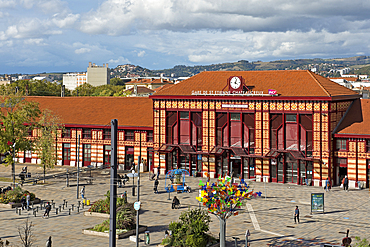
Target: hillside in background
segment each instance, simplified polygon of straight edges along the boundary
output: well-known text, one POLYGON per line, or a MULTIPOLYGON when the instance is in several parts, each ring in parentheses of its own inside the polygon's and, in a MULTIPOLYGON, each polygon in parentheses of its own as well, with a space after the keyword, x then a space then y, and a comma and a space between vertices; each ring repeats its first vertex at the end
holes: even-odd
MULTIPOLYGON (((119 65, 115 68, 110 68, 110 78, 126 78, 149 77, 157 77, 161 76, 168 77, 189 77, 204 71, 244 71, 267 70, 311 70, 325 77, 336 77, 340 76, 338 70, 346 68, 350 68, 350 74, 365 74, 370 75, 370 56, 356 56, 356 57, 325 59, 318 58, 314 59, 281 60, 266 62, 241 60, 237 62, 206 65, 189 66, 181 65, 177 65, 173 68, 160 70, 152 70, 136 65, 129 64, 119 65)), ((46 76, 53 80, 62 81, 62 73, 43 73, 36 76, 46 76)), ((14 74, 17 76, 21 74, 14 74)), ((30 77, 37 75, 30 75, 30 77)))
POLYGON ((112 77, 118 76, 121 77, 127 75, 134 74, 138 76, 158 76, 162 75, 168 77, 189 77, 204 71, 243 71, 266 70, 294 70, 298 69, 303 70, 311 70, 313 69, 318 73, 324 76, 330 77, 339 76, 337 70, 342 69, 347 67, 351 69, 351 73, 369 74, 368 70, 362 68, 370 65, 370 56, 358 56, 354 57, 329 59, 319 59, 321 58, 311 59, 281 60, 266 62, 258 61, 250 62, 246 60, 242 60, 232 63, 226 63, 207 65, 190 66, 178 65, 170 69, 156 70, 151 70, 145 69, 139 66, 129 65, 121 65, 114 69, 111 69, 112 73, 112 77), (122 73, 122 68, 125 67, 124 73, 122 73), (120 74, 117 70, 121 70, 120 74))

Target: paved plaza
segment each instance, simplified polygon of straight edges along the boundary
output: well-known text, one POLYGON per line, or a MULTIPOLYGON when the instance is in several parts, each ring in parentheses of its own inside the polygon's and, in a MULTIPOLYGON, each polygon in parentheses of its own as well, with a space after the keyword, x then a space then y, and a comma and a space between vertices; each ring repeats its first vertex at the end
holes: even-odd
MULTIPOLYGON (((259 183, 254 182, 250 185, 257 191, 262 191, 262 197, 250 199, 237 216, 231 217, 227 222, 227 236, 228 246, 235 246, 232 237, 239 237, 238 246, 245 246, 245 233, 248 229, 251 234, 250 238, 251 246, 319 246, 323 243, 339 244, 348 228, 351 236, 357 236, 370 238, 369 190, 352 190, 346 192, 335 186, 330 192, 325 192, 325 214, 310 214, 310 194, 324 192, 323 188, 292 185, 293 184, 259 183), (300 224, 294 224, 293 215, 296 204, 300 209, 300 224)), ((67 208, 56 216, 54 208, 50 214, 50 218, 43 220, 40 210, 36 217, 31 212, 23 211, 21 215, 16 214, 15 209, 8 209, 0 208, 0 238, 9 240, 12 244, 20 246, 17 227, 23 226, 27 216, 34 225, 35 246, 44 246, 48 237, 52 236, 53 246, 108 246, 110 239, 102 237, 83 235, 81 230, 102 222, 101 218, 83 216, 82 209, 79 214, 75 209, 69 216, 67 208)), ((150 232, 151 246, 155 246, 159 244, 164 236, 164 232, 171 221, 176 221, 181 213, 189 208, 200 207, 195 198, 198 194, 197 187, 199 180, 205 181, 207 179, 201 178, 186 177, 186 182, 197 192, 178 194, 170 193, 170 199, 177 195, 181 203, 180 209, 172 210, 169 194, 164 192, 164 175, 160 175, 159 194, 153 194, 153 181, 149 181, 148 174, 144 172, 141 179, 140 195, 142 206, 140 213, 140 224, 147 225, 150 232)), ((53 179, 48 181, 48 185, 24 185, 23 189, 29 190, 42 200, 54 200, 57 206, 61 205, 64 199, 68 201, 68 209, 72 204, 77 205, 77 195, 76 186, 66 187, 65 181, 60 179, 53 179)), ((86 197, 93 202, 104 197, 109 188, 109 175, 96 176, 92 185, 86 185, 86 197)), ((132 197, 132 180, 123 188, 118 188, 119 195, 127 190, 129 203, 136 201, 136 197, 132 197)), ((211 219, 210 230, 213 235, 217 236, 219 232, 219 223, 216 217, 212 215, 211 219)), ((11 167, 0 166, 0 177, 10 177, 11 167)), ((117 240, 117 246, 136 246, 127 238, 117 240)), ((28 165, 29 169, 33 174, 42 173, 42 169, 34 165, 28 165)), ((65 171, 66 167, 57 167, 53 170, 48 170, 48 173, 65 171)), ((0 182, 0 188, 11 184, 10 183, 0 182)), ((22 166, 16 166, 16 175, 20 171, 22 166)), ((139 246, 144 246, 145 242, 141 242, 139 246)))

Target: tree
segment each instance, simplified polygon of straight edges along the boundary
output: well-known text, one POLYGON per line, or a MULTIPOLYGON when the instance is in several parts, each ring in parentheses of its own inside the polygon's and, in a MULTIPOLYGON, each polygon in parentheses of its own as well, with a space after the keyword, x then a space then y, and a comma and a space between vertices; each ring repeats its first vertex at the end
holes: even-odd
POLYGON ((12 164, 13 185, 15 185, 15 175, 14 160, 15 154, 21 151, 32 150, 32 140, 27 138, 32 131, 37 125, 37 120, 40 114, 40 111, 37 103, 35 102, 26 101, 21 95, 12 95, 10 96, 6 96, 0 97, 0 104, 1 108, 0 115, 0 122, 2 123, 2 127, 0 130, 0 153, 9 153, 13 155, 7 155, 3 161, 6 166, 12 164))
POLYGON ((33 226, 34 226, 31 221, 30 223, 28 220, 28 217, 25 223, 25 226, 22 227, 18 227, 18 233, 22 242, 22 245, 25 247, 31 247, 33 244, 33 232, 32 234, 33 226))
POLYGON ((63 126, 59 117, 53 114, 50 110, 46 109, 42 113, 38 122, 39 129, 39 135, 34 142, 34 148, 37 153, 42 165, 44 169, 44 183, 45 181, 45 172, 46 168, 53 168, 56 163, 58 158, 57 153, 56 141, 57 137, 58 131, 63 131, 63 126))
POLYGON ((262 192, 253 193, 253 190, 250 190, 246 182, 242 178, 239 184, 231 184, 231 178, 227 177, 223 178, 220 176, 216 182, 211 185, 208 181, 205 185, 202 181, 198 182, 201 189, 201 193, 200 197, 195 197, 198 201, 203 203, 203 205, 207 207, 208 212, 215 215, 219 219, 220 223, 220 247, 225 247, 226 225, 226 221, 229 217, 238 215, 237 209, 241 207, 243 200, 248 199, 252 196, 261 196, 262 192))
POLYGON ((114 78, 110 79, 110 85, 114 86, 119 85, 123 86, 124 85, 125 85, 124 81, 119 78, 115 77, 117 78, 114 78))

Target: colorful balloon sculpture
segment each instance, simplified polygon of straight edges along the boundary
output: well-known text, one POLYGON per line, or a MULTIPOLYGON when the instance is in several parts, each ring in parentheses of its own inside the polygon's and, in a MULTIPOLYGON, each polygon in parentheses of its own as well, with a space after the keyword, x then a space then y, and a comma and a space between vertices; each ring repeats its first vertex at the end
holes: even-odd
POLYGON ((226 177, 222 178, 220 175, 217 182, 211 184, 207 181, 205 185, 202 181, 199 182, 200 192, 200 196, 195 198, 200 202, 208 208, 208 212, 215 215, 221 219, 225 220, 233 215, 238 215, 237 209, 241 207, 243 200, 248 199, 252 196, 256 197, 261 196, 261 192, 254 193, 243 179, 241 179, 239 184, 231 182, 231 177, 226 177))

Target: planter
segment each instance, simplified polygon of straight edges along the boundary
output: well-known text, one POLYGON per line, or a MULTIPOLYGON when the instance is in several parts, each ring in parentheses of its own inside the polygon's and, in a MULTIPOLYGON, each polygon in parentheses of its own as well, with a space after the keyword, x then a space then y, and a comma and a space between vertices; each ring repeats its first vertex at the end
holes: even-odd
MULTIPOLYGON (((93 228, 83 229, 83 234, 90 235, 105 237, 108 237, 109 239, 109 231, 108 233, 102 232, 92 231, 93 228)), ((136 235, 136 229, 122 233, 118 234, 116 234, 116 239, 120 239, 128 237, 134 235, 136 235)), ((147 226, 140 226, 139 229, 139 233, 142 233, 146 231, 147 230, 147 226)))
MULTIPOLYGON (((0 203, 0 208, 5 208, 11 209, 13 208, 20 207, 23 205, 20 203, 10 203, 6 204, 0 203)), ((31 206, 33 202, 33 204, 38 204, 40 203, 40 199, 37 198, 33 201, 32 200, 30 204, 31 206)))
POLYGON ((93 217, 99 217, 108 219, 110 218, 110 214, 103 213, 91 212, 85 211, 84 214, 84 216, 93 217))
POLYGON ((173 189, 177 192, 177 187, 183 185, 181 184, 172 184, 173 189))

